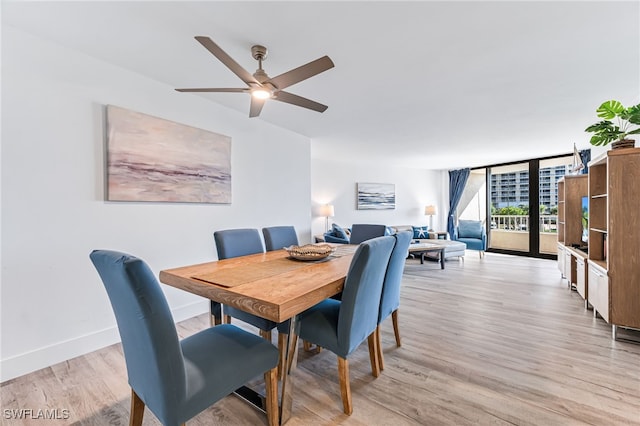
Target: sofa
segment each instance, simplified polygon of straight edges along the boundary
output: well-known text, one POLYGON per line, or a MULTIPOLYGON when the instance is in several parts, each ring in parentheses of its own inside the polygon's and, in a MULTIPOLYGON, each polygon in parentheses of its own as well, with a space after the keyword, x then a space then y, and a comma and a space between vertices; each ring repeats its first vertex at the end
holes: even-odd
POLYGON ((409 231, 413 233, 413 241, 422 242, 426 242, 430 239, 437 239, 437 234, 434 232, 429 232, 427 226, 400 225, 393 225, 388 227, 392 234, 405 231, 409 231))
POLYGON ((392 233, 391 229, 385 225, 367 224, 355 224, 350 228, 343 228, 334 223, 329 231, 324 234, 323 238, 325 242, 344 244, 358 244, 361 242, 378 236, 391 235, 392 233))
MULTIPOLYGON (((429 232, 427 226, 397 225, 387 226, 386 235, 391 235, 399 232, 408 231, 413 232, 413 237, 412 242, 429 242, 429 240, 437 239, 438 235, 434 232, 429 232)), ((333 243, 346 244, 350 244, 350 238, 351 228, 343 228, 334 223, 329 231, 323 235, 324 242, 333 243)), ((466 246, 463 244, 452 244, 445 249, 445 260, 453 257, 464 258, 466 246)), ((431 253, 426 256, 437 258, 438 253, 431 253)))

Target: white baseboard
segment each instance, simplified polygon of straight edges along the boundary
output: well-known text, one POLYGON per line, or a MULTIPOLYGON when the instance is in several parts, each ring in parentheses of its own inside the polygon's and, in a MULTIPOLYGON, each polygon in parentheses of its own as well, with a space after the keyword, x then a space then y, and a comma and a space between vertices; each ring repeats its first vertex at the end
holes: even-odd
MULTIPOLYGON (((113 344, 119 342, 120 338, 117 326, 108 328, 43 347, 21 354, 0 360, 0 383, 4 382, 23 375, 91 352, 113 344)), ((176 308, 171 312, 175 321, 179 322, 209 311, 209 301, 199 301, 176 308)))

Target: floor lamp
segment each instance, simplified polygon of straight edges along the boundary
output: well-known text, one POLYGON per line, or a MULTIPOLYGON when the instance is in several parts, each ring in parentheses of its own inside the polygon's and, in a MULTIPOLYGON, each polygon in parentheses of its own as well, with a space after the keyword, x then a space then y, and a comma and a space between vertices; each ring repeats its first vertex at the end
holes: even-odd
POLYGON ((433 231, 433 216, 436 215, 436 206, 432 205, 429 205, 425 207, 425 212, 424 214, 430 217, 429 222, 429 231, 433 231))
POLYGON ((325 217, 325 232, 328 232, 328 225, 329 217, 334 217, 334 206, 330 204, 326 204, 326 205, 321 206, 320 213, 320 215, 325 217))

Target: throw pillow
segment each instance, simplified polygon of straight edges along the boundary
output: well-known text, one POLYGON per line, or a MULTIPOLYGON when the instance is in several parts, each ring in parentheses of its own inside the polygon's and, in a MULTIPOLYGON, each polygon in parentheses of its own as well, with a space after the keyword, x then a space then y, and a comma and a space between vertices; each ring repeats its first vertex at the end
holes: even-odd
POLYGON ((429 239, 428 228, 427 226, 419 227, 412 226, 413 232, 413 238, 416 239, 429 239))
POLYGON ((344 239, 349 239, 346 233, 343 228, 338 225, 334 223, 333 225, 332 223, 332 234, 336 237, 344 239))
POLYGON ((482 232, 482 224, 480 221, 466 220, 460 220, 458 226, 458 238, 481 238, 482 232))

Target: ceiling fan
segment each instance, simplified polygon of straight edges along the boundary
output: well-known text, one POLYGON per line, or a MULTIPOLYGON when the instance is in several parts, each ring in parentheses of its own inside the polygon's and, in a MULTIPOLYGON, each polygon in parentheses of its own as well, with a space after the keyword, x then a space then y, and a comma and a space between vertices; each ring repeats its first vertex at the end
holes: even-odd
POLYGON ((258 61, 258 68, 253 75, 249 73, 207 36, 196 36, 195 39, 199 42, 243 81, 249 87, 245 88, 198 88, 174 89, 180 92, 216 92, 247 93, 251 94, 251 100, 249 117, 258 117, 267 99, 271 99, 310 109, 319 112, 323 112, 328 108, 327 106, 303 97, 282 90, 334 67, 332 60, 327 55, 306 64, 272 78, 262 69, 262 62, 267 58, 267 48, 260 45, 251 46, 252 57, 258 61))

